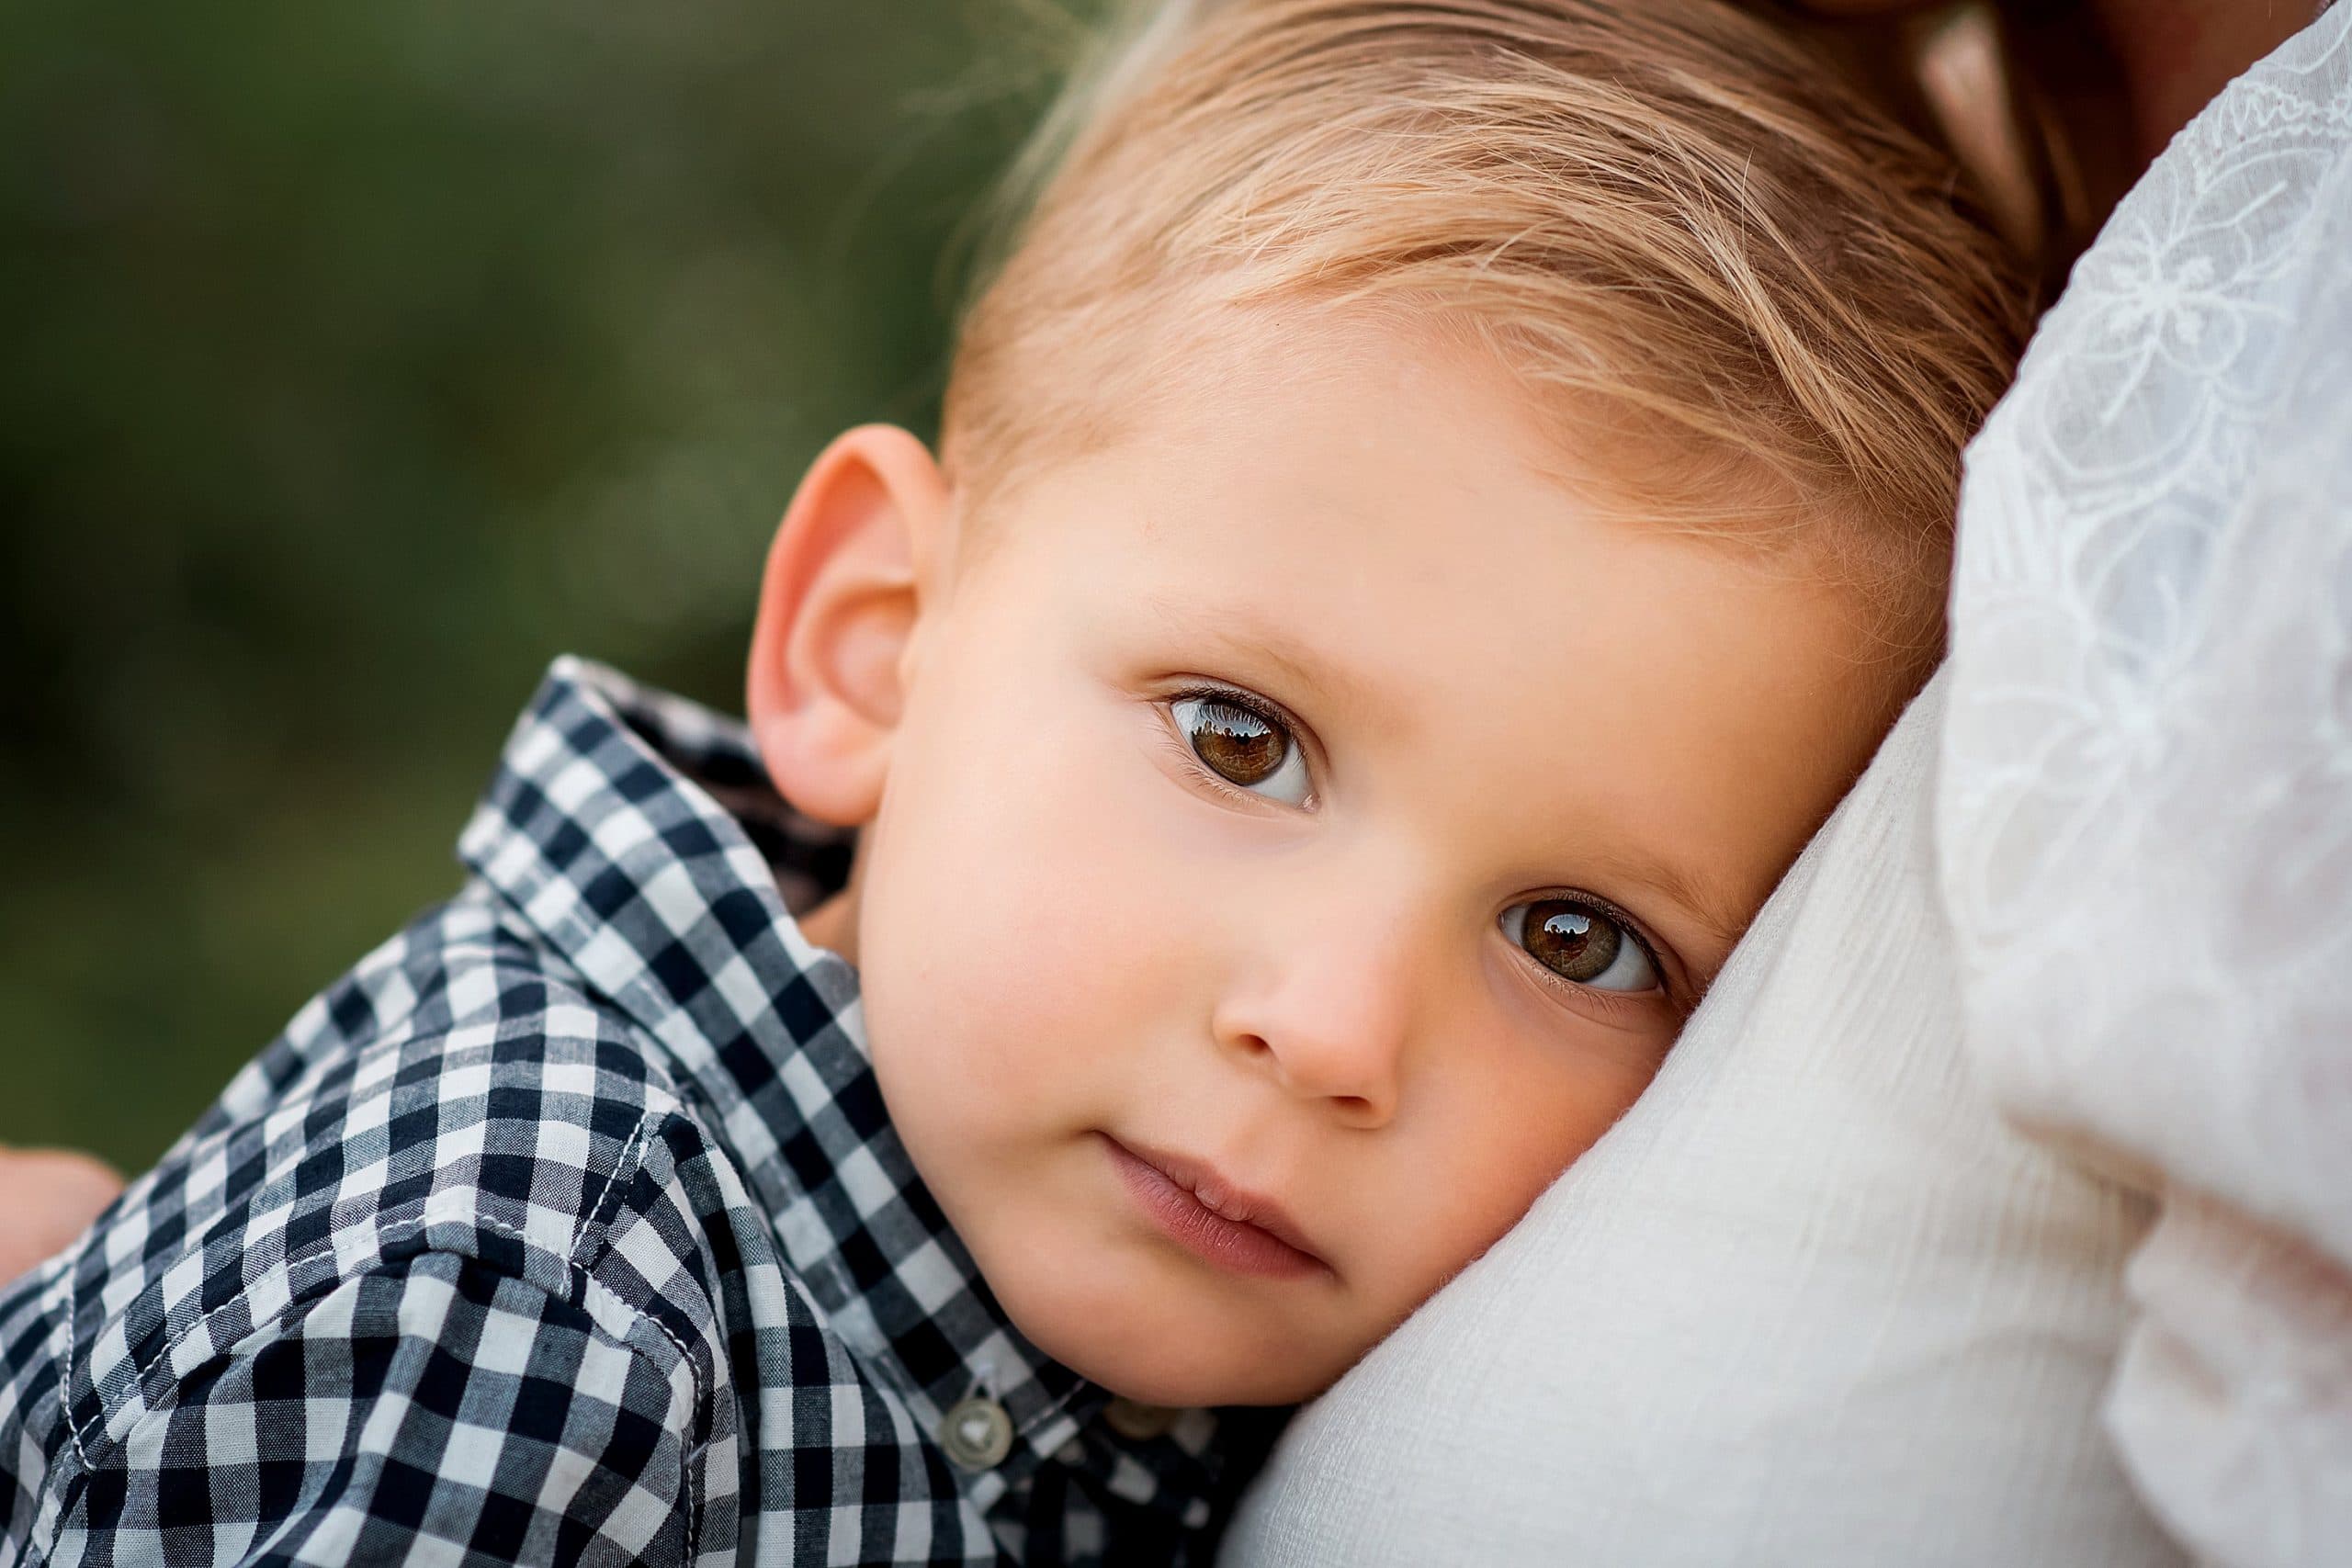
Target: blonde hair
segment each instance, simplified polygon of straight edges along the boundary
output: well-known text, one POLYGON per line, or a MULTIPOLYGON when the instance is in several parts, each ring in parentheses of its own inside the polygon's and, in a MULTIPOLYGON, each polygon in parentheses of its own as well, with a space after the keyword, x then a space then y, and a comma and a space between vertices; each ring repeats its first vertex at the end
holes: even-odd
POLYGON ((1185 326, 1243 311, 1321 307, 1383 312, 1473 340, 1528 386, 1573 444, 1591 451, 1599 420, 1624 506, 1657 525, 1806 543, 1886 599, 1891 637, 1921 660, 1936 648, 1961 448, 2008 378, 2031 311, 2023 275, 1970 198, 1951 160, 1902 130, 1820 57, 1751 12, 1707 0, 1182 0, 1154 7, 1050 118, 1028 160, 1041 187, 999 269, 965 317, 950 376, 942 446, 952 478, 976 498, 1010 489, 1037 466, 1112 439, 1186 344, 1185 326))

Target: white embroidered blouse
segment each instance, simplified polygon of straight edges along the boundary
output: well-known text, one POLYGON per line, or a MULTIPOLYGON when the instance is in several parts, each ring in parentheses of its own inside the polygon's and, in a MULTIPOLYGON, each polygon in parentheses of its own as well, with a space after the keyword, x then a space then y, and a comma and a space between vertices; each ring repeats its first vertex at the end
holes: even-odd
POLYGON ((2108 1405, 2108 1424, 2140 1489, 2168 1528, 2202 1556, 2234 1564, 2352 1562, 2352 6, 2338 6, 2228 88, 2174 141, 2086 254, 1968 458, 1952 612, 1951 698, 1937 817, 1941 877, 1959 941, 1971 1055, 2012 1116, 2159 1183, 2165 1205, 2127 1280, 2136 1311, 2108 1405))

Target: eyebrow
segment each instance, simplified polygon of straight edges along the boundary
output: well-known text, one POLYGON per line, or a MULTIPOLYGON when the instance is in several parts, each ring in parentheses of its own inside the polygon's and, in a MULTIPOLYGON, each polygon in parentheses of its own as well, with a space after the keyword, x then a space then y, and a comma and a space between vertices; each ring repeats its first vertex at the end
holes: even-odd
POLYGON ((1256 658, 1299 686, 1349 706, 1376 711, 1376 694, 1361 677, 1328 663, 1307 646, 1261 620, 1222 614, 1211 616, 1158 593, 1145 593, 1139 604, 1186 634, 1216 641, 1240 656, 1256 658))
MULTIPOLYGON (((1626 879, 1656 892, 1684 913, 1702 935, 1713 937, 1722 945, 1724 958, 1736 946, 1753 917, 1736 918, 1713 898, 1685 871, 1670 863, 1645 861, 1626 874, 1626 879)), ((1722 964, 1720 957, 1703 976, 1693 976, 1705 983, 1722 964)))
MULTIPOLYGON (((1147 592, 1138 601, 1141 606, 1183 632, 1216 642, 1241 656, 1256 658, 1297 685, 1367 713, 1380 712, 1376 693, 1358 676, 1326 663, 1308 647, 1262 621, 1247 615, 1208 615, 1160 594, 1147 592)), ((1702 935, 1716 939, 1726 958, 1754 916, 1736 916, 1710 896, 1695 878, 1676 864, 1645 859, 1607 866, 1609 884, 1632 884, 1671 903, 1702 935)), ((1722 964, 1719 959, 1704 975, 1694 976, 1703 989, 1722 964)))

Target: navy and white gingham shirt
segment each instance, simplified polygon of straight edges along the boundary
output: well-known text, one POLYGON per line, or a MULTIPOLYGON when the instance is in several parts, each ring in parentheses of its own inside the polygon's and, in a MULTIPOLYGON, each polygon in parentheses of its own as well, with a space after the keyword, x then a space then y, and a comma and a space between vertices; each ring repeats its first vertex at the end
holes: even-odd
POLYGON ((741 728, 588 663, 560 660, 516 727, 495 780, 459 843, 471 879, 318 997, 76 1247, 0 1295, 0 1562, 1170 1562, 1204 1561, 1235 1490, 1262 1456, 1280 1413, 1185 1411, 1162 1433, 1027 1343, 1005 1318, 892 1133, 865 1048, 854 972, 805 940, 788 913, 845 877, 850 846, 776 799, 741 728), (1010 1419, 1010 1451, 977 1469, 952 1462, 939 1435, 948 1410, 976 1397, 1010 1419))

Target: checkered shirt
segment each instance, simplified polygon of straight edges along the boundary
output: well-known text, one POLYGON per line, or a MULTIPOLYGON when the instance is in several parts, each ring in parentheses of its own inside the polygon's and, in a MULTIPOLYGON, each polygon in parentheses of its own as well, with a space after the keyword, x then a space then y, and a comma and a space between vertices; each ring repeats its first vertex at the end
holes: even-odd
POLYGON ((1262 1458, 1279 1412, 1187 1411, 1159 1434, 1021 1337, 997 1304, 893 1134, 865 1047, 854 971, 805 939, 788 913, 842 882, 850 846, 775 798, 741 727, 580 660, 559 660, 519 725, 459 847, 469 881, 308 1004, 186 1136, 72 1249, 0 1294, 0 1562, 1204 1562, 1238 1486, 1262 1458), (976 1397, 1010 1422, 1011 1448, 994 1463, 941 1438, 948 1410, 976 1397))

